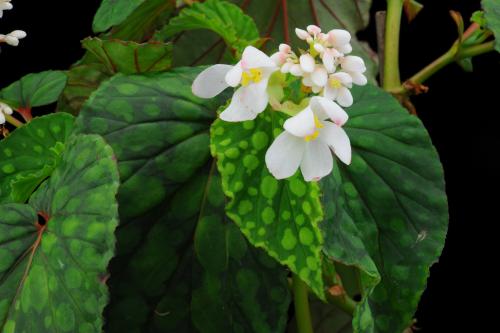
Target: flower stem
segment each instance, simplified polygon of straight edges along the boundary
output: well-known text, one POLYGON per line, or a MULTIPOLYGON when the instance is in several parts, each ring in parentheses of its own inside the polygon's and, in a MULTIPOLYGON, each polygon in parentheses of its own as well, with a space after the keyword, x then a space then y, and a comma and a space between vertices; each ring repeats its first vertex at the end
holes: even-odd
POLYGON ((10 115, 5 115, 5 117, 6 121, 17 128, 22 126, 24 124, 18 120, 10 115))
POLYGON ((308 290, 307 286, 297 275, 293 274, 293 285, 294 301, 297 329, 297 333, 313 333, 313 328, 312 324, 310 311, 309 307, 308 290))
MULTIPOLYGON (((494 49, 494 41, 489 42, 460 49, 457 42, 445 53, 404 82, 412 86, 420 84, 424 82, 441 69, 454 61, 462 59, 476 56, 493 51, 494 49)), ((396 94, 407 93, 408 89, 404 83, 403 85, 389 91, 396 94)))
POLYGON ((384 79, 383 86, 385 90, 389 91, 400 86, 401 84, 400 80, 399 61, 399 50, 400 28, 403 6, 403 0, 387 0, 388 3, 385 30, 385 43, 384 66, 384 79))

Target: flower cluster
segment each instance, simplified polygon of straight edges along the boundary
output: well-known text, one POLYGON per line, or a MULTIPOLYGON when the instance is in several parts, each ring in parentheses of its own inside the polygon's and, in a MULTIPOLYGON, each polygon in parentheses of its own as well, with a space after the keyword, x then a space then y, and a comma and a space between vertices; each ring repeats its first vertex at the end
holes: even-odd
MULTIPOLYGON (((19 30, 15 30, 6 35, 0 33, 0 44, 4 43, 8 44, 12 46, 19 46, 19 40, 25 38, 27 35, 25 31, 19 30)), ((0 102, 0 125, 3 125, 6 121, 6 115, 11 115, 13 112, 12 108, 7 105, 7 104, 0 102)), ((11 0, 0 0, 0 18, 4 17, 3 16, 3 12, 7 10, 11 10, 13 7, 11 0)))
MULTIPOLYGON (((20 30, 15 30, 11 32, 5 35, 6 34, 0 34, 0 44, 2 43, 6 43, 12 46, 18 46, 19 44, 19 40, 25 38, 27 34, 24 31, 20 30)), ((11 0, 0 0, 0 18, 4 17, 3 16, 3 11, 9 10, 13 9, 13 4, 12 6, 11 0)))
POLYGON ((269 147, 265 157, 266 166, 276 179, 283 179, 292 176, 299 168, 306 181, 318 180, 330 173, 333 168, 332 151, 343 163, 350 164, 351 158, 351 147, 349 138, 342 127, 348 120, 348 114, 341 108, 353 105, 353 98, 349 89, 354 85, 365 85, 368 81, 364 74, 366 67, 362 58, 348 54, 352 52, 350 33, 344 30, 335 29, 323 34, 318 26, 310 25, 306 30, 296 29, 297 37, 308 44, 308 49, 295 53, 289 45, 281 44, 278 51, 270 57, 261 51, 251 46, 246 47, 239 62, 234 66, 219 64, 210 67, 201 72, 193 82, 192 90, 195 95, 204 98, 213 98, 228 87, 237 88, 228 107, 219 115, 222 120, 232 122, 252 120, 267 108, 270 99, 267 87, 271 76, 277 71, 301 81, 302 90, 308 93, 307 99, 309 103, 305 108, 285 121, 284 130, 269 147))

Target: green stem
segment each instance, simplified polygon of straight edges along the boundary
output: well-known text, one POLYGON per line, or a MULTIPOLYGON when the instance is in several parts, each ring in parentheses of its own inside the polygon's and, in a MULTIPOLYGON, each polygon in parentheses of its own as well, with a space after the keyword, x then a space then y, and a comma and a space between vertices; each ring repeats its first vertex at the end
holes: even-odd
POLYGON ((24 124, 18 120, 10 115, 5 114, 5 118, 7 122, 18 128, 19 127, 20 127, 24 124))
MULTIPOLYGON (((462 59, 476 56, 493 51, 494 49, 494 40, 483 44, 467 47, 460 50, 457 42, 445 53, 407 80, 406 82, 410 83, 413 85, 423 83, 442 68, 455 61, 462 59)), ((400 86, 395 89, 391 89, 390 92, 397 94, 401 94, 406 92, 408 88, 404 86, 400 86)))
POLYGON ((338 307, 347 314, 351 315, 351 317, 354 313, 357 303, 357 302, 352 299, 349 295, 345 294, 339 296, 335 296, 329 293, 327 293, 327 298, 328 302, 337 306, 338 307))
POLYGON ((307 286, 297 275, 293 274, 293 285, 294 301, 295 311, 297 326, 297 333, 313 333, 313 328, 312 324, 310 311, 309 307, 308 290, 307 286))
POLYGON ((384 67, 384 79, 383 86, 385 90, 389 91, 400 86, 401 85, 399 67, 399 50, 400 28, 403 6, 403 0, 387 0, 388 4, 387 9, 384 44, 385 42, 384 67))

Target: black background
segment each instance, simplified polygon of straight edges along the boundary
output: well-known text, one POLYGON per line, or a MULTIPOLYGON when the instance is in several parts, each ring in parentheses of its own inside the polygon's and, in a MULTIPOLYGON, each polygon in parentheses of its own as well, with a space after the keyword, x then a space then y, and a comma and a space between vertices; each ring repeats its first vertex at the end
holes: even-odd
MULTIPOLYGON (((450 226, 445 249, 439 263, 432 267, 429 282, 417 313, 418 325, 425 332, 496 332, 500 324, 495 316, 498 273, 494 271, 499 261, 496 257, 500 241, 496 226, 498 222, 498 167, 496 160, 500 145, 499 133, 500 61, 498 54, 492 53, 474 59, 474 73, 466 73, 456 65, 450 65, 426 82, 431 91, 413 99, 419 115, 426 126, 439 153, 445 170, 450 210, 450 226)), ((5 33, 14 29, 22 29, 28 31, 28 36, 18 48, 4 47, 0 59, 0 88, 29 73, 52 69, 66 69, 84 54, 78 41, 91 34, 91 21, 100 1, 96 0, 64 1, 28 1, 14 0, 15 10, 4 13, 4 18, 0 22, 0 32, 5 33)), ((480 8, 479 0, 420 0, 426 7, 410 25, 404 19, 401 40, 401 78, 407 78, 447 50, 456 38, 457 34, 455 25, 447 11, 451 9, 461 12, 466 22, 472 13, 480 8)), ((368 29, 360 34, 375 48, 375 30, 373 22, 368 29)), ((384 8, 385 0, 374 0, 373 12, 384 8)))

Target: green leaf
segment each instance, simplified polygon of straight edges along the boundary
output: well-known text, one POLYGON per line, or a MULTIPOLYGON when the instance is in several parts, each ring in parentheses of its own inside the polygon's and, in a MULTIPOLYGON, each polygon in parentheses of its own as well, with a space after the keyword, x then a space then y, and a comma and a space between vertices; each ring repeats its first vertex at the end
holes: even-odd
POLYGON ((31 108, 50 104, 56 102, 66 84, 67 78, 64 72, 60 71, 44 71, 46 72, 35 73, 27 75, 0 91, 0 98, 9 101, 9 103, 19 109, 25 109, 31 116, 31 108))
POLYGON ((281 132, 284 117, 277 112, 268 111, 261 114, 256 120, 239 123, 231 123, 218 120, 212 125, 212 153, 217 159, 218 168, 221 174, 224 192, 230 199, 227 208, 227 214, 238 226, 253 245, 265 249, 267 253, 301 277, 320 298, 324 298, 323 283, 321 275, 321 260, 320 256, 322 239, 317 223, 324 217, 319 199, 319 188, 317 184, 305 182, 299 173, 289 179, 278 181, 269 173, 265 164, 265 152, 275 136, 281 132))
POLYGON ((119 74, 102 84, 86 103, 77 120, 77 130, 86 133, 96 133, 102 135, 113 148, 118 159, 122 183, 119 196, 121 218, 129 218, 142 215, 171 195, 196 172, 210 160, 209 146, 209 126, 215 116, 215 111, 227 95, 222 94, 219 99, 206 100, 195 97, 191 91, 191 85, 198 70, 186 68, 164 73, 145 75, 125 75, 119 74))
POLYGON ((104 64, 110 73, 116 73, 118 72, 126 74, 151 72, 155 72, 168 70, 171 66, 172 58, 172 45, 158 42, 139 44, 135 42, 129 42, 117 40, 102 40, 98 38, 87 38, 82 43, 83 47, 96 56, 98 60, 104 64))
POLYGON ((338 164, 333 174, 322 182, 326 219, 322 224, 325 240, 324 252, 339 262, 357 267, 362 271, 361 282, 365 290, 363 300, 357 310, 353 322, 354 332, 401 332, 410 325, 421 295, 425 288, 430 266, 438 260, 444 245, 448 221, 448 213, 443 172, 438 156, 426 130, 418 118, 409 115, 391 95, 373 86, 353 89, 355 103, 349 110, 350 119, 346 125, 346 130, 351 140, 353 151, 352 165, 348 166, 338 164))
POLYGON ((496 0, 482 0, 481 4, 484 10, 484 17, 486 21, 486 27, 494 33, 495 39, 495 49, 500 53, 500 3, 496 0))
POLYGON ((180 12, 179 16, 172 18, 167 26, 159 33, 161 37, 166 38, 170 37, 180 32, 201 29, 207 29, 212 31, 219 35, 229 47, 241 53, 246 46, 255 44, 259 38, 259 33, 256 25, 252 18, 244 14, 242 10, 237 6, 226 1, 212 0, 208 0, 202 3, 195 3, 191 6, 184 9, 180 12))
POLYGON ((248 245, 240 230, 224 214, 224 196, 220 177, 217 173, 213 172, 208 180, 206 190, 206 200, 203 204, 195 236, 195 247, 198 258, 204 269, 201 286, 193 292, 192 313, 194 323, 200 332, 207 333, 232 332, 253 332, 268 333, 283 332, 286 326, 288 309, 290 302, 290 294, 288 289, 287 272, 261 250, 248 245))
POLYGON ((53 114, 35 118, 31 122, 14 131, 10 136, 0 142, 0 203, 16 202, 23 203, 28 199, 35 188, 52 173, 58 163, 66 141, 72 130, 74 120, 72 116, 65 114, 53 114))
MULTIPOLYGON (((258 267, 259 285, 257 296, 264 306, 255 309, 267 310, 263 318, 254 318, 256 325, 263 325, 264 319, 270 327, 282 327, 288 306, 286 271, 276 265, 261 251, 249 247, 244 239, 236 234, 237 229, 224 223, 223 230, 231 228, 232 238, 244 241, 227 248, 233 256, 241 256, 239 261, 232 259, 225 274, 219 268, 216 273, 207 262, 207 251, 194 253, 193 240, 198 221, 206 216, 224 218, 224 199, 220 185, 220 178, 211 177, 208 129, 218 107, 228 96, 211 101, 198 99, 191 94, 191 82, 201 69, 184 68, 165 73, 147 75, 118 75, 102 85, 89 101, 78 118, 79 131, 101 133, 115 150, 124 184, 120 190, 120 206, 121 224, 117 230, 117 255, 112 262, 110 283, 111 300, 106 317, 106 332, 197 332, 190 320, 196 314, 196 325, 202 331, 211 328, 212 320, 196 310, 191 313, 192 296, 195 289, 198 297, 192 308, 206 299, 224 307, 213 316, 224 329, 230 322, 236 328, 241 315, 248 319, 254 313, 245 302, 235 303, 242 295, 253 290, 242 290, 235 279, 243 267, 258 267), (221 295, 205 294, 201 282, 214 279, 214 273, 226 277, 226 282, 235 288, 225 290, 221 295), (134 95, 127 94, 131 89, 121 89, 122 85, 138 87, 134 95), (279 303, 271 308, 267 306, 274 303, 280 295, 279 303), (236 316, 238 308, 243 312, 236 316)), ((198 249, 206 249, 203 242, 205 235, 202 229, 197 237, 198 249)), ((240 282, 244 284, 248 275, 245 270, 240 282)))
POLYGON ((176 6, 176 0, 146 0, 124 21, 120 24, 114 27, 111 32, 111 37, 116 39, 137 41, 138 42, 143 42, 150 39, 154 33, 156 29, 166 22, 168 18, 173 12, 176 6))
POLYGON ((121 23, 125 20, 143 3, 148 0, 103 0, 100 6, 95 15, 92 26, 95 33, 103 32, 107 30, 113 26, 117 25, 121 23))
POLYGON ((48 180, 41 185, 33 195, 28 204, 0 204, 0 316, 0 329, 5 332, 100 332, 103 322, 101 313, 107 301, 108 295, 104 280, 108 262, 114 251, 114 231, 118 222, 115 196, 118 188, 118 172, 111 148, 98 136, 84 135, 74 137, 68 144, 61 161, 48 180))

